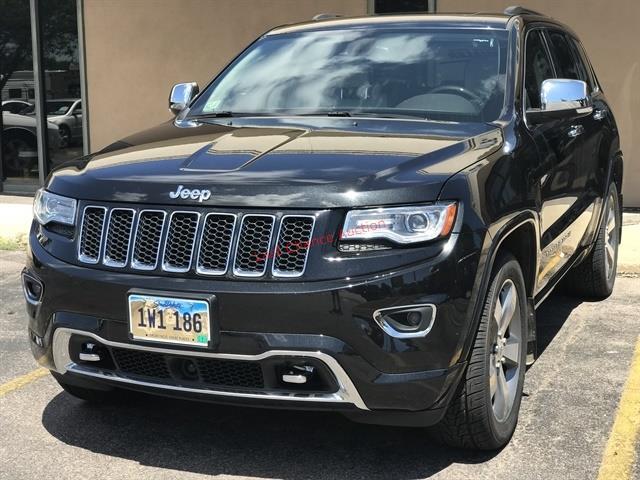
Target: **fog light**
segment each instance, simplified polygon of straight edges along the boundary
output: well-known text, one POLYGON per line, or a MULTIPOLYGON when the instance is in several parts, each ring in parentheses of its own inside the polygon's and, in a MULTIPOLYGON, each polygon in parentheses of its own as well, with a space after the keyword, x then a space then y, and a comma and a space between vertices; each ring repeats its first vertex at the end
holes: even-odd
POLYGON ((81 351, 79 354, 79 360, 86 362, 98 362, 102 359, 99 353, 99 347, 95 344, 90 342, 86 342, 82 344, 81 351))
POLYGON ((305 365, 295 365, 288 369, 283 373, 281 378, 284 383, 291 384, 305 384, 309 381, 315 370, 313 366, 305 365))
POLYGON ((195 364, 192 360, 187 359, 182 362, 181 368, 183 376, 186 380, 191 380, 193 381, 198 380, 198 370, 195 364))
POLYGON ((375 311, 373 315, 374 320, 378 323, 385 333, 396 338, 413 338, 426 336, 430 331, 435 320, 436 312, 436 306, 431 304, 423 304, 419 305, 409 305, 380 309, 375 311))
POLYGON ((37 279, 31 275, 24 272, 23 271, 22 276, 23 293, 27 302, 33 305, 38 305, 41 300, 43 292, 43 284, 37 279))
POLYGON ((423 316, 421 312, 413 311, 411 311, 406 315, 407 323, 412 326, 415 327, 419 326, 422 320, 423 316))

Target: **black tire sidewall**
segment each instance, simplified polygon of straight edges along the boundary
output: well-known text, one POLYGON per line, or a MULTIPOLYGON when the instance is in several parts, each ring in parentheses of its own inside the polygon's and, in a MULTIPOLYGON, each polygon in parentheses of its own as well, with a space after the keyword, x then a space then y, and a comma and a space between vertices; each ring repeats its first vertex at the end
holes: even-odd
POLYGON ((60 148, 67 148, 67 147, 71 146, 71 133, 69 127, 68 128, 65 124, 59 126, 60 135, 60 148), (65 133, 65 137, 61 134, 64 132, 65 133), (63 138, 66 138, 66 140, 63 140, 63 138))
POLYGON ((487 333, 485 344, 486 362, 485 388, 487 417, 496 443, 503 444, 510 439, 516 426, 520 408, 524 381, 527 344, 527 315, 526 290, 522 271, 516 259, 510 255, 506 255, 500 258, 500 263, 492 280, 491 287, 486 302, 492 302, 488 317, 482 320, 488 322, 487 333), (518 305, 522 339, 520 355, 520 368, 515 401, 507 419, 503 423, 497 420, 493 411, 489 384, 490 352, 493 347, 497 326, 493 319, 493 314, 498 296, 502 285, 508 279, 512 279, 518 294, 518 305))
MULTIPOLYGON (((606 237, 607 219, 606 217, 609 199, 612 199, 614 203, 615 229, 616 245, 614 255, 614 261, 613 274, 609 278, 606 270, 600 273, 605 280, 607 291, 607 295, 613 291, 616 277, 620 239, 619 230, 621 220, 618 194, 616 185, 613 182, 610 186, 608 194, 605 204, 605 211, 604 213, 597 243, 597 247, 603 250, 602 254, 606 255, 605 249, 606 247, 606 237)), ((603 261, 602 268, 606 268, 603 261)))

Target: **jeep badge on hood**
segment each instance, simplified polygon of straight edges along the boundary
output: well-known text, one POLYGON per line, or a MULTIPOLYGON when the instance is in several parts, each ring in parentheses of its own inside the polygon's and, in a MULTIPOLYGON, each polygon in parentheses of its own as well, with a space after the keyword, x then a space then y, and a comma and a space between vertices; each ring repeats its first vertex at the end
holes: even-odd
POLYGON ((206 189, 187 189, 182 185, 178 185, 177 190, 169 193, 170 198, 175 199, 179 197, 183 199, 192 198, 190 199, 196 200, 196 199, 200 202, 207 200, 211 197, 211 191, 206 189))

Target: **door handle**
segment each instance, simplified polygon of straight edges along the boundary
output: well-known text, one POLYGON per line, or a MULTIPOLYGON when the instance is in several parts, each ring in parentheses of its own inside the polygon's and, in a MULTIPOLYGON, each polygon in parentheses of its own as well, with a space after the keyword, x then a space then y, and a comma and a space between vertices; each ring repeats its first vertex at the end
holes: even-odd
POLYGON ((593 119, 598 121, 603 120, 606 116, 606 110, 602 109, 596 109, 593 115, 593 119))
POLYGON ((584 126, 580 125, 572 125, 569 131, 568 132, 568 136, 573 138, 577 137, 583 133, 584 133, 584 126))

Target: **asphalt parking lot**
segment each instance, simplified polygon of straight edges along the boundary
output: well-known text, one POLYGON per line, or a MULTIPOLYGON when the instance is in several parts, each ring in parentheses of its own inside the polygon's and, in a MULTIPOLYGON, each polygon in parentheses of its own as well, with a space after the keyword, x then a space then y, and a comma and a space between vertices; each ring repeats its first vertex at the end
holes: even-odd
MULTIPOLYGON (((528 370, 519 425, 511 443, 501 452, 480 454, 444 448, 429 441, 423 430, 359 425, 333 414, 243 409, 140 396, 106 407, 92 407, 64 393, 49 375, 41 375, 29 351, 26 336, 26 320, 19 278, 24 252, 0 252, 0 479, 152 478, 157 479, 236 478, 330 479, 391 478, 397 480, 429 478, 444 479, 596 479, 628 374, 639 333, 640 279, 636 274, 618 278, 613 297, 602 303, 579 302, 555 293, 538 312, 541 358, 528 370)), ((637 466, 630 478, 640 478, 637 466)))

